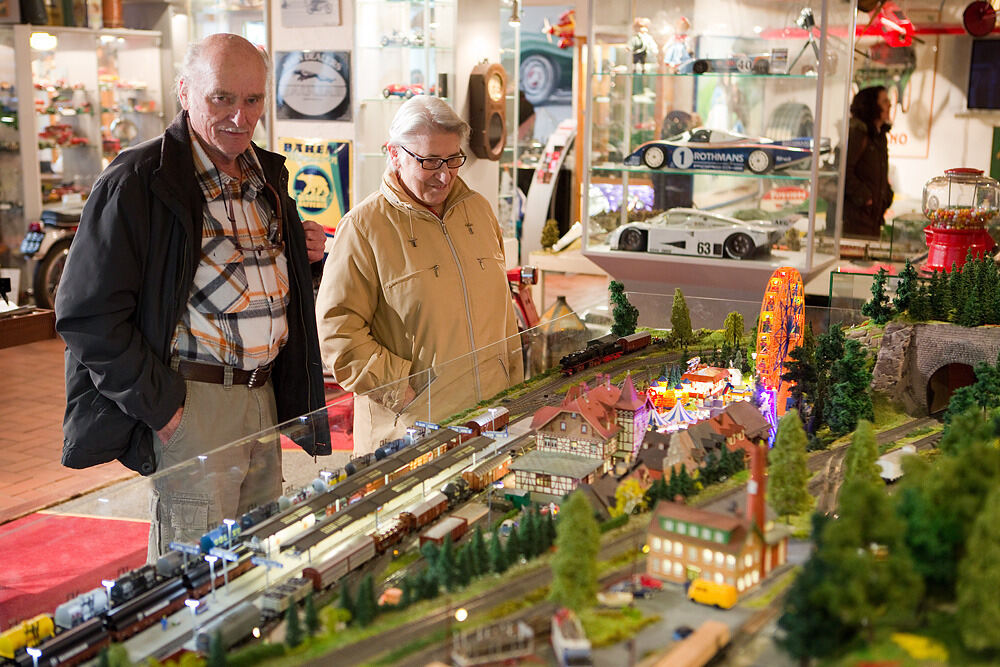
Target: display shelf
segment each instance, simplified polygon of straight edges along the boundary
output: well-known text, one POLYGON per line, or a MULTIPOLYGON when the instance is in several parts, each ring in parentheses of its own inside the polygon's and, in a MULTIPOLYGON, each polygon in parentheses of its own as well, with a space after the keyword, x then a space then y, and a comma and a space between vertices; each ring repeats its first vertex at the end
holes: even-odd
POLYGON ((355 14, 358 38, 355 89, 360 109, 356 123, 358 141, 357 166, 358 192, 372 192, 378 189, 385 166, 385 155, 380 149, 386 140, 392 119, 401 104, 407 99, 404 94, 384 94, 391 86, 402 91, 411 86, 420 86, 413 94, 431 93, 450 101, 449 79, 455 72, 455 40, 457 3, 426 0, 364 0, 357 3, 355 14))
MULTIPOLYGON (((678 285, 687 293, 735 298, 762 290, 771 271, 778 266, 792 265, 807 279, 828 267, 838 253, 839 233, 833 234, 832 248, 819 246, 816 215, 825 209, 818 192, 841 191, 843 165, 834 165, 832 147, 845 140, 850 79, 835 68, 851 61, 854 29, 855 2, 820 0, 807 9, 779 0, 692 0, 681 5, 660 0, 589 0, 589 13, 597 19, 588 26, 589 59, 584 98, 589 99, 584 140, 584 220, 584 254, 616 278, 628 280, 625 286, 672 293, 678 285), (638 18, 651 17, 644 39, 656 41, 659 55, 634 58, 629 46, 638 18), (626 230, 640 234, 643 242, 631 242, 632 252, 608 246, 626 237, 626 230), (691 24, 681 50, 673 30, 684 16, 691 24), (703 209, 703 215, 653 217, 674 208, 703 209), (755 235, 749 252, 736 252, 733 238, 755 235), (642 251, 658 245, 671 249, 670 255, 642 251), (694 65, 726 71, 687 72, 694 65), (783 224, 798 220, 793 231, 782 234, 783 224), (646 160, 647 142, 658 142, 646 160), (770 246, 802 247, 794 252, 770 246), (641 164, 624 165, 629 155, 641 164), (756 65, 770 72, 747 71, 756 65)), ((838 211, 833 211, 832 228, 839 231, 838 211)))

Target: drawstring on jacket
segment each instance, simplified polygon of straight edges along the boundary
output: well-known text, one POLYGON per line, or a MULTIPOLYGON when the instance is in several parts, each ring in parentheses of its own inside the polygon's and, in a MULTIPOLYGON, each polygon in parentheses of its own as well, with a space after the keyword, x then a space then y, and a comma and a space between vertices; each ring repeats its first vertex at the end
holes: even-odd
POLYGON ((410 237, 408 241, 415 249, 417 246, 417 240, 415 236, 413 228, 412 215, 412 207, 408 206, 405 207, 407 212, 410 232, 410 237))

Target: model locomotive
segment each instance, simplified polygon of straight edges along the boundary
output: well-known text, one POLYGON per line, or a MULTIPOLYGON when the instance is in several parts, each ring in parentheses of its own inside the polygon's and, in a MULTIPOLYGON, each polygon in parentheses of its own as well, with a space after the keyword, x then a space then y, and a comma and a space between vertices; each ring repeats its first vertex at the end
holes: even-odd
POLYGON ((563 375, 570 375, 620 357, 624 354, 635 352, 644 348, 651 344, 652 340, 651 334, 647 331, 620 337, 610 334, 589 341, 584 349, 569 354, 559 359, 563 375))

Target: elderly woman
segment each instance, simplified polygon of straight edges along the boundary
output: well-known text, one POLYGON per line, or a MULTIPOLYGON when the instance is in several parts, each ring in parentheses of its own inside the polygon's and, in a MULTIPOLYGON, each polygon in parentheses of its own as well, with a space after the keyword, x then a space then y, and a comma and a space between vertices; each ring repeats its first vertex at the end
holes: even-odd
POLYGON ((891 106, 886 89, 882 86, 873 86, 859 91, 853 99, 850 108, 851 117, 847 144, 843 217, 843 232, 845 236, 879 238, 885 212, 891 204, 894 195, 888 180, 888 161, 887 134, 890 128, 889 117, 891 106))
POLYGON ((502 240, 498 222, 485 198, 470 189, 457 173, 467 159, 462 149, 470 128, 443 99, 417 95, 403 104, 391 124, 387 145, 387 165, 380 188, 351 210, 339 223, 317 297, 317 315, 322 356, 338 383, 355 394, 354 438, 356 455, 374 450, 381 442, 401 436, 416 419, 440 420, 492 396, 523 379, 520 345, 506 276, 502 240))

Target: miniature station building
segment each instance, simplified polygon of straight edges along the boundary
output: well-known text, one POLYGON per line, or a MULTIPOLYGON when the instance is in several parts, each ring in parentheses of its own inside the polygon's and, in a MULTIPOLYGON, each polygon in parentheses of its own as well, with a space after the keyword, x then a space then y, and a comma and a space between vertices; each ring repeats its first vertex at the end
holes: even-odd
POLYGON ((647 573, 660 579, 681 583, 700 578, 734 586, 741 595, 757 585, 776 568, 787 562, 787 546, 790 528, 775 524, 768 515, 765 501, 767 444, 759 441, 751 445, 751 479, 747 486, 747 505, 745 514, 722 513, 704 510, 669 501, 660 501, 653 510, 647 537, 648 548, 647 573))

